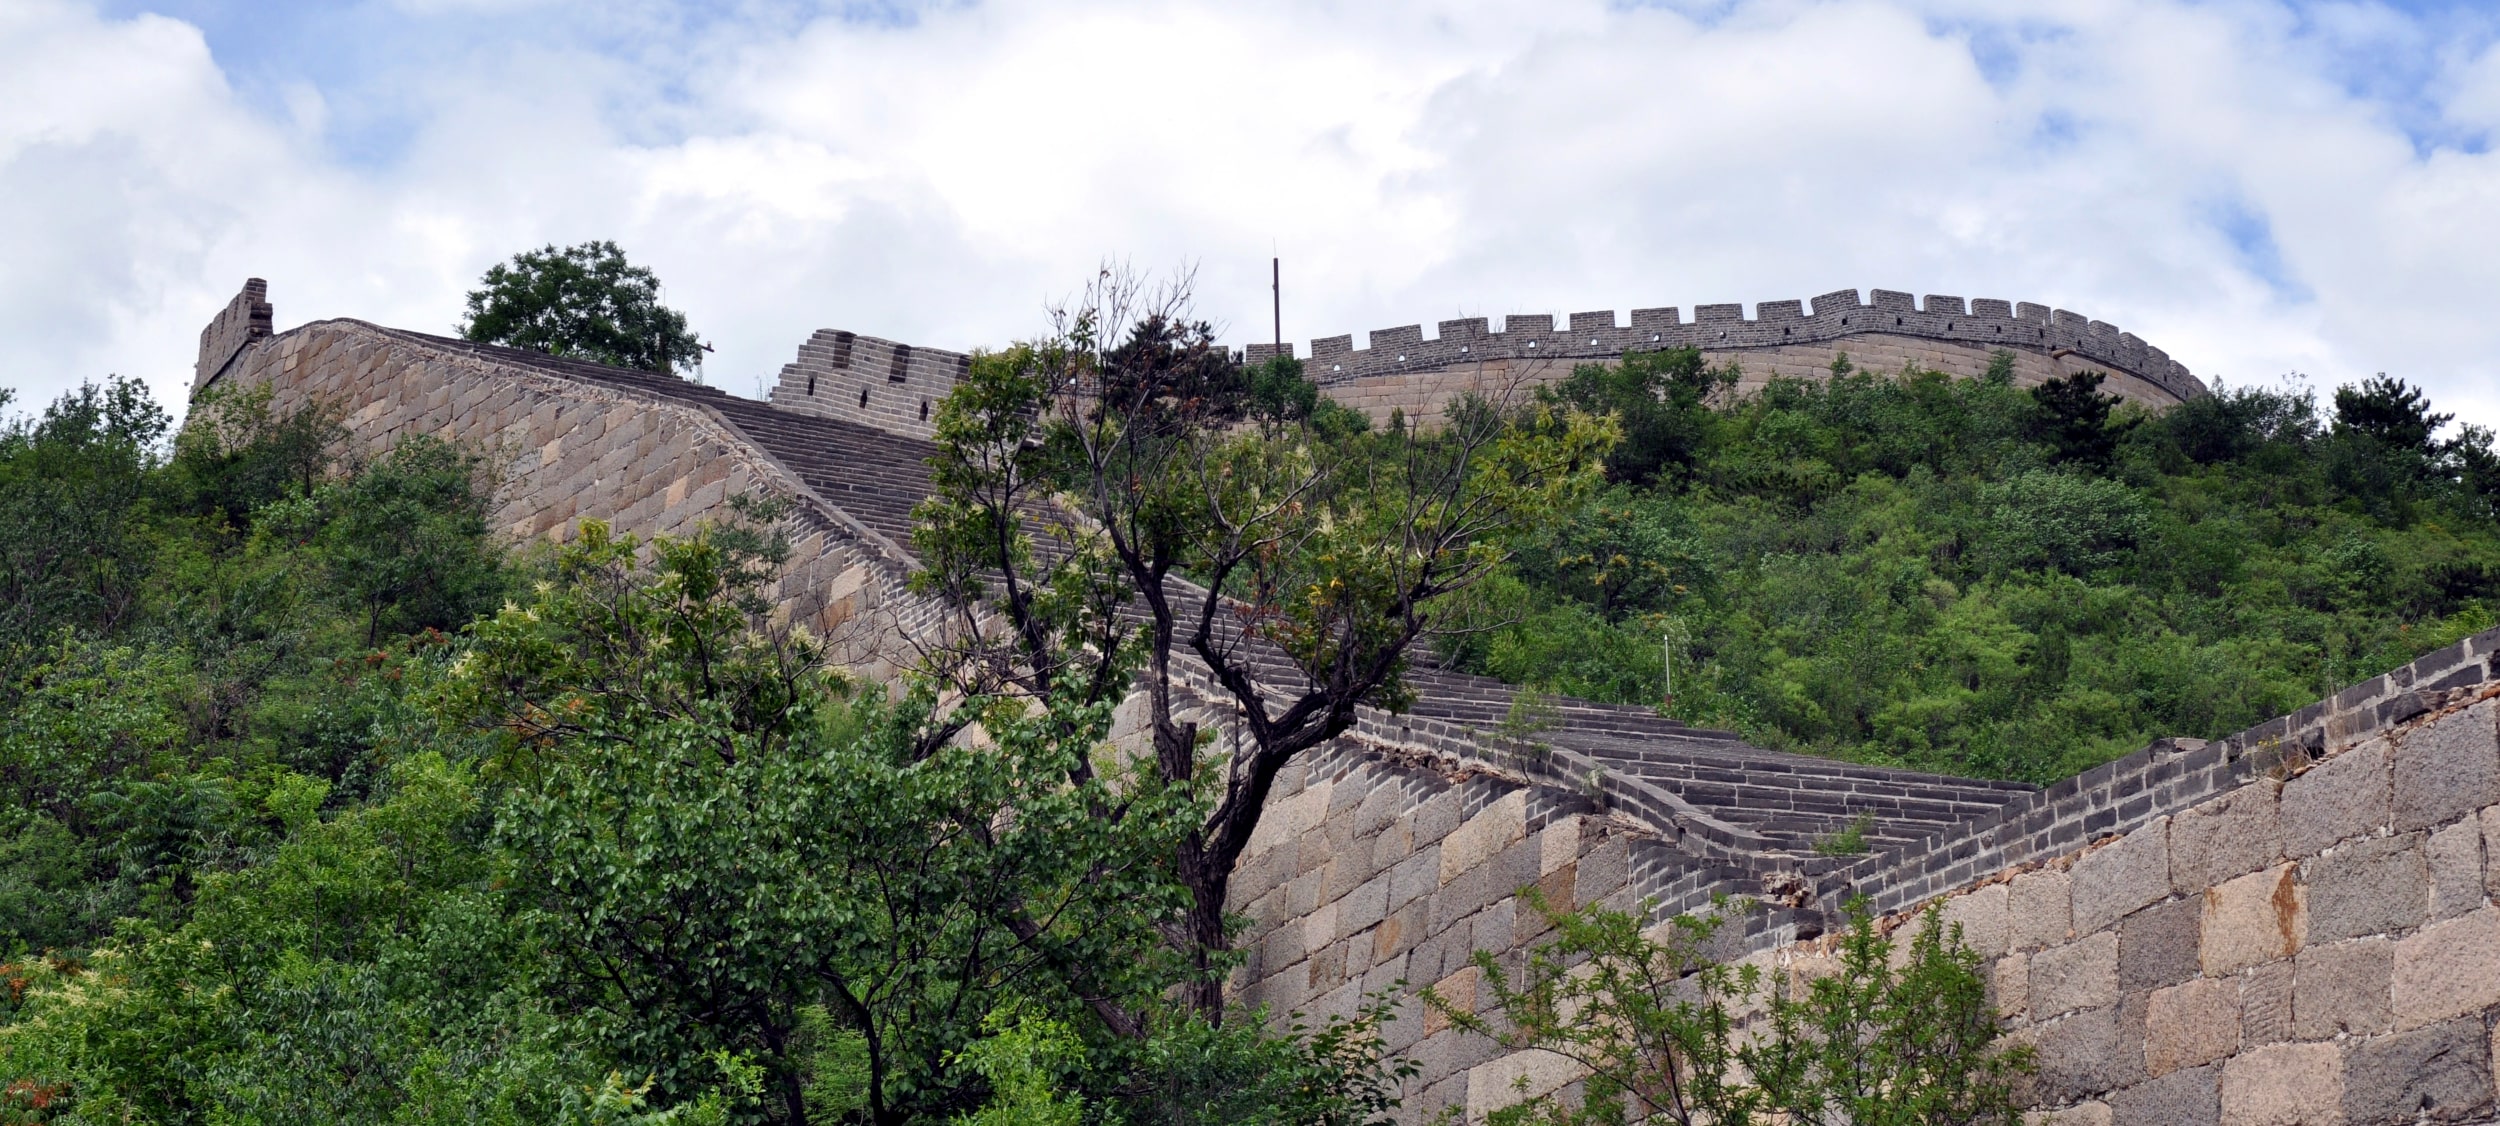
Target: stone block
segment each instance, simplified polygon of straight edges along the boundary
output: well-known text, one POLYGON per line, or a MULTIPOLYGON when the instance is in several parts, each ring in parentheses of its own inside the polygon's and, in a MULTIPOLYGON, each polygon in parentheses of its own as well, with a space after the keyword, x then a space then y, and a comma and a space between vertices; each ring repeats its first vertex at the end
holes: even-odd
POLYGON ((1460 874, 1431 895, 1433 928, 1444 927, 1461 918, 1472 915, 1502 895, 1494 889, 1494 873, 1487 867, 1481 865, 1460 874))
POLYGON ((2392 1023, 2390 992, 2394 952, 2393 942, 2384 938, 2365 938, 2307 948, 2296 957, 2295 1032, 2301 1039, 2326 1039, 2341 1033, 2365 1035, 2386 1031, 2392 1023))
POLYGON ((2319 942, 2409 929, 2423 922, 2428 904, 2428 873, 2422 833, 2411 833, 2392 837, 2376 837, 2351 841, 2301 863, 2310 901, 2312 933, 2319 942))
POLYGON ((2291 957, 2305 941, 2308 925, 2304 891, 2295 876, 2295 865, 2288 864, 2242 876, 2204 892, 2200 939, 2200 961, 2207 976, 2223 976, 2245 968, 2291 957))
POLYGON ((1424 1011, 1424 1031, 1427 1036, 1452 1027, 1448 1013, 1453 1010, 1470 1014, 1476 1012, 1478 988, 1481 982, 1481 969, 1470 964, 1443 977, 1432 985, 1432 992, 1443 1004, 1426 1004, 1424 1011))
POLYGON ((1387 874, 1390 881, 1387 909, 1395 911, 1439 889, 1437 846, 1431 846, 1410 856, 1389 870, 1387 874))
POLYGON ((1551 1093, 1585 1074, 1586 1070, 1568 1057, 1546 1051, 1533 1049, 1500 1056, 1468 1071, 1467 1102, 1467 1119, 1476 1121, 1493 1112, 1531 1098, 1551 1093))
POLYGON ((2219 1060, 2235 1052, 2241 1045, 2241 1000, 2239 984, 2231 981, 2201 978, 2150 993, 2147 1005, 2144 1039, 2146 1073, 2154 1078, 2219 1060))
POLYGON ((2040 870, 2017 876, 2008 886, 2009 939, 2013 950, 2033 950, 2064 943, 2072 937, 2072 906, 2069 874, 2060 870, 2040 870))
POLYGON ((1477 913, 1471 921, 1474 948, 1498 953, 1507 951, 1515 945, 1517 932, 1516 923, 1517 898, 1507 898, 1495 902, 1477 913))
POLYGON ((1560 818, 1540 831, 1539 874, 1541 878, 1577 861, 1580 854, 1583 834, 1582 819, 1578 814, 1560 818))
POLYGON ((2071 879, 2074 930, 2081 935, 2105 929, 2129 913, 2166 897, 2170 887, 2167 839, 2168 820, 2161 818, 2081 857, 2072 868, 2071 879))
POLYGON ((2028 1019, 2028 954, 2014 953, 1997 959, 1989 965, 1988 976, 1991 999, 1999 1016, 2012 1022, 2028 1019))
POLYGON ((2495 713, 2500 711, 2500 703, 2488 701, 2435 720, 2399 736, 2391 757, 2394 827, 2401 832, 2443 824, 2500 802, 2500 740, 2495 739, 2495 713))
POLYGON ((1461 793, 1456 789, 1449 789, 1437 794, 1421 803, 1408 818, 1413 827, 1413 839, 1418 847, 1427 844, 1438 843, 1458 826, 1460 809, 1461 793))
POLYGON ((1953 927, 1960 926, 1963 943, 1984 958, 1992 958, 2007 952, 2009 940, 2008 889, 2005 884, 1992 884, 1951 899, 1942 906, 1941 919, 1946 934, 1951 935, 1953 927))
POLYGON ((2389 745, 2385 739, 2373 739, 2327 759, 2284 785, 2279 800, 2281 826, 2287 855, 2296 859, 2313 855, 2344 840, 2372 833, 2388 824, 2392 805, 2388 760, 2389 745))
POLYGON ((2489 1038, 2481 1018, 2469 1017, 2436 1024, 2403 1034, 2373 1038, 2353 1046, 2345 1062, 2343 1108, 2347 1123, 2489 1122, 2494 1100, 2489 1038))
POLYGON ((2288 960, 2255 967, 2239 977, 2243 1045, 2251 1047, 2293 1039, 2295 981, 2294 964, 2288 960))
POLYGON ((2118 969, 2120 991, 2132 993, 2175 985, 2197 975, 2200 969, 2199 947, 2202 913, 2202 895, 2168 901, 2130 916, 2119 926, 2118 969))
POLYGON ((2282 859, 2282 836, 2278 822, 2277 782, 2262 779, 2172 817, 2169 838, 2172 890, 2183 895, 2197 894, 2223 881, 2271 865, 2282 859))
POLYGON ((2119 997, 2118 961, 2119 937, 2105 930, 2066 945, 2039 951, 2029 957, 2028 1001, 2035 1019, 2044 1019, 2075 1010, 2114 1005, 2119 997))
POLYGON ((2396 941, 2391 972, 2391 1004, 2394 1026, 2400 1030, 2416 1028, 2453 1017, 2481 1012, 2500 1003, 2500 907, 2486 907, 2463 916, 2424 927, 2418 934, 2396 941))
POLYGON ((2112 1109, 2108 1104, 2098 1101, 2091 1101, 2053 1110, 2028 1112, 2024 1118, 2024 1126, 2112 1126, 2114 1121, 2112 1109))
POLYGON ((1333 902, 1320 905, 1304 917, 1302 929, 1306 946, 1313 953, 1335 941, 1339 937, 1338 924, 1339 905, 1333 902))
POLYGON ((1385 873, 1375 876, 1348 894, 1338 902, 1339 926, 1349 933, 1369 928, 1386 917, 1390 879, 1385 873))
POLYGON ((1517 790, 1492 803, 1454 828, 1441 843, 1439 878, 1445 884, 1489 860, 1524 834, 1525 790, 1517 790))
POLYGON ((2427 839, 2426 857, 2430 886, 2429 918, 2436 920, 2455 917, 2482 906, 2487 900, 2484 869, 2485 861, 2481 825, 2478 817, 2470 817, 2431 833, 2427 839))
POLYGON ((2344 1083, 2342 1054, 2334 1044, 2277 1044, 2247 1052, 2224 1063, 2220 1087, 2220 1122, 2228 1126, 2341 1126, 2344 1083))
POLYGON ((1571 903, 1556 905, 1578 908, 1611 896, 1625 887, 1629 869, 1629 838, 1617 834, 1611 835, 1584 854, 1577 867, 1571 903))
POLYGON ((2213 1126, 2219 1121, 2221 1067, 2215 1064, 2176 1071, 2109 1095, 2112 1126, 2213 1126))
POLYGON ((1412 949, 1420 940, 1429 916, 1428 905, 1417 902, 1390 915, 1371 931, 1374 943, 1373 960, 1375 964, 1381 964, 1412 949))
POLYGON ((2075 1013, 2049 1023, 2031 1025, 2008 1038, 2034 1047, 2036 1069, 2029 1081, 2030 1101, 2036 1104, 2068 1103, 2094 1097, 2140 1080, 2143 1073, 2140 1042, 2123 1034, 2119 1009, 2114 1006, 2075 1013))
POLYGON ((2489 863, 2489 858, 2500 855, 2500 805, 2483 809, 2478 818, 2482 831, 2486 867, 2486 897, 2500 901, 2500 864, 2489 863))

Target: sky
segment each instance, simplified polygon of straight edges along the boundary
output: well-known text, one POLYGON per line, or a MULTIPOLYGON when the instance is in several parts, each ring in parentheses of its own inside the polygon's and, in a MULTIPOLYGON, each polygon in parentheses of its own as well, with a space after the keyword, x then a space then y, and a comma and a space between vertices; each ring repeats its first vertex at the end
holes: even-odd
POLYGON ((332 316, 449 333, 480 273, 523 248, 611 238, 665 280, 665 296, 712 345, 705 381, 752 396, 818 327, 961 350, 1027 337, 1108 259, 1149 271, 1195 270, 1198 307, 1235 345, 1269 338, 1269 259, 1282 258, 1284 335, 1292 341, 1456 317, 1791 299, 1853 286, 2042 302, 2113 323, 2163 348, 2211 383, 2336 385, 2381 372, 2413 381, 2461 419, 2500 427, 2500 4, 2205 0, 1442 0, 864 0, 0 0, 0 380, 23 410, 110 372, 145 378, 178 413, 203 325, 250 275, 267 278, 280 329, 332 316))

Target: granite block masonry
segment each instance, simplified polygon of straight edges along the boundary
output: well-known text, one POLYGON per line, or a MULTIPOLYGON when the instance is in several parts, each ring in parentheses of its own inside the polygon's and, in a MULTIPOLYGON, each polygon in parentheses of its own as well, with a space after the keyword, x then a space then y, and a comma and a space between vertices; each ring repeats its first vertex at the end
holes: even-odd
MULTIPOLYGON (((2070 1123, 2491 1121, 2496 1105, 2491 1029, 2500 1003, 2500 692, 2498 631, 2477 635, 2292 714, 2215 742, 2169 739, 2043 791, 1780 756, 1635 710, 1563 700, 1547 746, 1524 750, 1490 735, 1510 700, 1502 686, 1422 668, 1411 713, 1367 712, 1350 735, 1301 757, 1279 780, 1231 890, 1246 921, 1233 996, 1314 1017, 1352 1011, 1367 991, 1404 991, 1389 1042, 1422 1068, 1405 1090, 1408 1122, 1454 1107, 1465 1121, 1576 1077, 1565 1062, 1513 1055, 1423 1014, 1412 992, 1428 982, 1483 1003, 1468 962, 1477 950, 1514 958, 1546 933, 1521 894, 1678 914, 1730 893, 1776 901, 1729 928, 1724 952, 1777 966, 1827 959, 1839 905, 1856 894, 1897 915, 1937 905, 1980 953, 2011 1036, 2040 1050, 2039 1121, 2070 1123), (1866 857, 1818 856, 1810 833, 1876 815, 1866 857)), ((422 433, 474 444, 499 470, 493 520, 513 539, 565 538, 587 517, 642 535, 685 533, 749 492, 791 499, 796 551, 774 594, 776 613, 841 641, 846 660, 868 675, 896 675, 944 617, 908 591, 910 509, 926 490, 919 396, 942 394, 970 357, 837 334, 814 338, 768 406, 675 380, 339 319, 274 332, 265 284, 253 283, 204 331, 194 387, 268 385, 281 409, 319 399, 338 408, 363 454, 422 433)), ((1877 334, 1849 325, 1852 356, 1880 335, 1928 342, 2001 325, 1992 303, 1877 293, 1872 304, 1829 298, 1832 318, 1878 317, 1877 334)), ((1827 309, 1819 298, 1813 314, 1766 302, 1755 319, 1706 306, 1691 325, 1638 310, 1633 322, 1773 349, 1827 309)), ((1442 325, 1443 340, 1559 356, 1567 338, 1613 342, 1610 315, 1481 331, 1481 322, 1442 325)), ((2085 343, 2056 362, 2135 357, 2137 376, 2166 372, 2119 334, 2045 311, 2005 314, 2002 326, 2085 343)), ((1373 342, 1428 357, 1420 332, 1373 342)), ((1214 693, 1198 693, 1210 727, 1229 722, 1214 693)), ((2202 387, 2145 377, 2184 398, 2202 387)))

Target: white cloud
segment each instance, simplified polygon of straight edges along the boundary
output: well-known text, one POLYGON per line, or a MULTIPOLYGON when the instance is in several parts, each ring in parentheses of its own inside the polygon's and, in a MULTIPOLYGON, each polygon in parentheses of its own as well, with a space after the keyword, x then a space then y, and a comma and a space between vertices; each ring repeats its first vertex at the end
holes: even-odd
MULTIPOLYGON (((926 7, 900 23, 794 19, 768 5, 691 17, 643 4, 620 26, 590 4, 391 0, 359 32, 408 21, 398 63, 252 74, 272 95, 239 95, 215 38, 167 18, 109 19, 67 0, 18 0, 0 9, 0 187, 22 220, 0 245, 0 356, 27 403, 110 369, 145 375, 171 400, 185 383, 198 328, 248 273, 269 277, 282 324, 339 314, 443 332, 485 266, 525 246, 612 236, 669 280, 669 295, 717 345, 712 380, 748 392, 819 325, 961 348, 1034 330, 1044 301, 1082 281, 1100 255, 1200 263, 1204 307, 1245 341, 1265 336, 1267 257, 1285 258, 1288 336, 1297 339, 1456 316, 1785 298, 1873 286, 2052 302, 2134 330, 2205 374, 2251 383, 2297 369, 2329 384, 2383 370, 2427 384, 2445 409, 2500 424, 2500 328, 2476 297, 2500 289, 2500 167, 2478 140, 2500 126, 2500 65, 2486 26, 2425 23, 2376 4, 2049 0, 2012 19, 1978 0, 1761 0, 1694 15, 1588 0, 1003 1, 926 7), (2418 72, 2380 73, 2359 62, 2420 55, 2418 72)), ((341 59, 388 55, 367 42, 340 45, 341 59)))

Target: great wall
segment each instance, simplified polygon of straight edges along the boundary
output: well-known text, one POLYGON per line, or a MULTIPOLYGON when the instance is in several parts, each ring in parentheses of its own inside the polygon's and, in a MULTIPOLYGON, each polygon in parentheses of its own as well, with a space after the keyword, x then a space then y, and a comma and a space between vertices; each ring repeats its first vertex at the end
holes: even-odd
MULTIPOLYGON (((1623 326, 1612 311, 1572 313, 1561 330, 1551 315, 1512 315, 1496 333, 1484 317, 1440 321, 1431 340, 1418 324, 1373 330, 1364 349, 1353 349, 1351 334, 1313 340, 1304 371, 1333 399, 1383 422, 1394 411, 1425 425, 1437 421, 1448 404, 1470 392, 1497 399, 1561 377, 1578 363, 1615 361, 1629 353, 1696 347, 1712 365, 1734 361, 1743 372, 1739 390, 1757 389, 1774 377, 1825 377, 1843 352, 1857 368, 1890 373, 1911 365, 1966 378, 1986 372, 1999 350, 2012 355, 2016 384, 2030 386, 2086 370, 2103 374, 2105 391, 2156 409, 2207 393, 2201 381, 2161 350, 2104 322, 2034 303, 1929 294, 1921 304, 1908 293, 1876 289, 1864 303, 1856 290, 1835 291, 1811 301, 1759 301, 1750 320, 1740 304, 1699 305, 1688 323, 1675 307, 1633 309, 1623 326)), ((770 398, 778 405, 919 437, 930 435, 930 412, 969 361, 965 354, 828 329, 816 332, 782 370, 770 398)), ((1241 353, 1249 363, 1297 354, 1293 344, 1248 344, 1241 353)))
MULTIPOLYGON (((1540 937, 1517 892, 1534 884, 1552 901, 1697 910, 1722 893, 1764 900, 1721 938, 1724 955, 1803 975, 1826 963, 1842 903, 1861 895, 1885 913, 1938 904, 1981 953, 2012 1038, 2038 1049, 2037 1120, 2069 1126, 2113 1124, 2491 1122, 2495 1104, 2494 1020, 2500 1008, 2500 631, 2486 632, 2226 740, 2165 740, 2044 790, 1870 768, 1762 750, 1634 708, 1562 700, 1540 748, 1492 737, 1512 695, 1498 682, 1426 668, 1409 713, 1367 712, 1355 732, 1287 769, 1232 883, 1249 959, 1231 984, 1240 1000, 1318 1015, 1350 1012, 1365 992, 1430 984, 1463 1001, 1477 997, 1471 951, 1515 952, 1540 937), (1867 855, 1821 856, 1814 839, 1868 817, 1867 855)), ((590 516, 642 534, 686 531, 744 492, 789 498, 796 554, 774 593, 775 613, 842 641, 851 664, 890 676, 938 615, 907 590, 909 511, 927 487, 924 413, 962 369, 962 355, 830 331, 815 334, 764 404, 677 379, 337 319, 276 332, 264 285, 253 280, 203 332, 194 389, 267 384, 279 405, 330 402, 367 452, 425 433, 489 449, 500 477, 493 518, 514 540, 565 536, 590 516)), ((1813 374, 1843 347, 1877 367, 1890 352, 1963 375, 2004 346, 2026 382, 2087 366, 2155 406, 2204 393, 2186 370, 2135 338, 2067 313, 1879 292, 1868 306, 1849 293, 1799 303, 1702 307, 1693 323, 1636 310, 1630 327, 1575 314, 1567 339, 1536 320, 1446 322, 1433 342, 1411 328, 1317 342, 1309 359, 1330 395, 1426 418, 1459 387, 1549 377, 1524 367, 1685 344, 1782 373, 1813 374)), ((1469 1119, 1575 1077, 1559 1056, 1499 1051, 1406 1003, 1389 1044, 1419 1063, 1403 1112, 1414 1122, 1455 1106, 1469 1119)), ((1224 709, 1202 702, 1197 717, 1220 725, 1224 709)))

